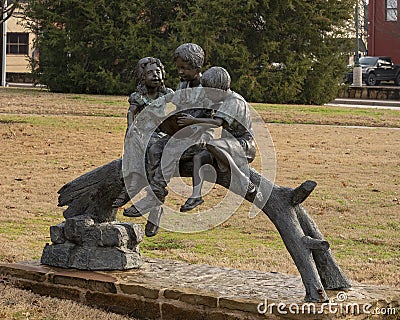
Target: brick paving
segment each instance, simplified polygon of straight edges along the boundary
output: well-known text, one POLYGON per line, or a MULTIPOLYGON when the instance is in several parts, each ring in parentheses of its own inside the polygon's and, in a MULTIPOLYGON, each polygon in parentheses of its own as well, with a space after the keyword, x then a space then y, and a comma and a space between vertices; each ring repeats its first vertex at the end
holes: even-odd
MULTIPOLYGON (((176 261, 155 259, 146 259, 141 268, 124 271, 81 271, 73 269, 63 269, 41 265, 37 260, 12 264, 0 264, 0 276, 17 286, 44 295, 54 296, 75 301, 144 319, 194 320, 199 319, 222 320, 245 319, 310 319, 310 315, 301 311, 305 294, 300 276, 277 273, 216 267, 203 264, 190 264, 176 261), (266 307, 264 314, 260 313, 266 307), (281 303, 280 309, 276 308, 281 303)), ((400 289, 364 284, 354 283, 352 288, 345 292, 331 291, 327 292, 334 305, 329 310, 329 305, 313 304, 317 313, 312 315, 312 319, 331 319, 335 318, 362 319, 369 317, 364 311, 374 313, 377 309, 393 313, 400 312, 400 289), (349 314, 344 308, 351 304, 360 306, 360 315, 349 314), (337 309, 342 306, 341 313, 337 309), (363 311, 362 306, 368 307, 363 311)))

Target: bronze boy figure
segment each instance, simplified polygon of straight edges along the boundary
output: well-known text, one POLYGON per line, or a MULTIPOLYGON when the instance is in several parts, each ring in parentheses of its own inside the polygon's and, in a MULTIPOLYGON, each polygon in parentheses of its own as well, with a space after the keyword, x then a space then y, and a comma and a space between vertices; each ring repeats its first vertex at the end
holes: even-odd
MULTIPOLYGON (((192 194, 181 208, 181 211, 187 211, 194 208, 203 202, 201 195, 201 189, 203 182, 202 176, 200 174, 200 168, 205 164, 211 164, 215 161, 220 171, 224 172, 230 170, 234 179, 230 182, 235 184, 234 188, 252 193, 258 191, 252 183, 247 175, 241 169, 254 160, 256 152, 252 122, 249 109, 247 103, 243 97, 236 93, 230 90, 230 75, 223 67, 212 67, 205 72, 201 79, 202 86, 206 88, 214 88, 206 94, 214 103, 221 103, 212 118, 194 118, 189 115, 182 115, 178 120, 178 124, 185 126, 196 124, 202 124, 217 127, 223 127, 221 138, 208 141, 206 145, 206 149, 194 156, 193 181, 194 188, 192 194)), ((261 193, 257 195, 261 198, 261 193)))

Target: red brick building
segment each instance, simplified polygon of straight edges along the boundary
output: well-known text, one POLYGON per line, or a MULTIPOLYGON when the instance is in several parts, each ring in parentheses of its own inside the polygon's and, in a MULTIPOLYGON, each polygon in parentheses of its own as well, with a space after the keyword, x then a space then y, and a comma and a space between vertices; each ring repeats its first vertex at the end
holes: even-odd
POLYGON ((368 33, 368 55, 373 56, 391 56, 395 64, 400 64, 400 18, 398 15, 398 7, 400 0, 369 0, 368 11, 369 20, 368 33))

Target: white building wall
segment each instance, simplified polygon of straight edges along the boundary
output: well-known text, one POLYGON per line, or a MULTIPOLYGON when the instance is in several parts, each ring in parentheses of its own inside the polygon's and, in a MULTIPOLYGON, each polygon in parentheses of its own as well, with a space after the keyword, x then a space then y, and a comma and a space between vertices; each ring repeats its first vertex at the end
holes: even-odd
POLYGON ((29 57, 32 57, 33 49, 33 42, 35 38, 35 34, 32 33, 23 26, 23 21, 19 18, 12 16, 6 21, 7 27, 7 33, 13 33, 18 32, 25 33, 29 33, 29 47, 27 55, 15 54, 7 54, 6 59, 6 73, 30 73, 31 69, 28 61, 29 57))

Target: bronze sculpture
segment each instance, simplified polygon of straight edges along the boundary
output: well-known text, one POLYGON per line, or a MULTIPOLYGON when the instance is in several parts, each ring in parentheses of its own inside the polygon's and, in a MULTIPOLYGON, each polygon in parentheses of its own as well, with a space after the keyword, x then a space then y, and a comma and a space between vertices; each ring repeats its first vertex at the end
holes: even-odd
MULTIPOLYGON (((284 243, 299 271, 306 291, 305 301, 325 302, 328 298, 325 290, 336 290, 349 288, 351 284, 334 259, 328 243, 302 204, 315 188, 317 183, 310 181, 306 181, 296 188, 278 186, 261 175, 254 168, 249 168, 247 177, 250 181, 250 187, 243 191, 233 188, 234 192, 241 194, 247 200, 258 206, 273 222, 281 236, 284 243), (257 186, 258 192, 253 191, 252 185, 257 186), (258 197, 259 192, 263 197, 258 197)), ((73 217, 81 215, 87 215, 101 221, 115 221, 115 209, 113 205, 115 199, 124 189, 124 171, 123 160, 118 159, 86 174, 69 183, 60 190, 59 206, 69 206, 64 212, 65 217, 73 217)), ((152 103, 148 114, 141 112, 148 123, 141 121, 143 127, 138 129, 148 130, 148 141, 153 133, 166 119, 165 114, 165 106, 169 99, 174 99, 170 94, 158 99, 152 103)), ((224 166, 213 163, 217 175, 216 183, 226 188, 231 188, 231 176, 226 174, 224 166)), ((191 160, 178 162, 180 176, 192 177, 194 168, 191 160)), ((175 125, 184 123, 189 117, 180 115, 174 118, 175 125)), ((144 158, 147 141, 139 147, 144 158)), ((143 165, 141 174, 145 174, 146 170, 143 165)), ((157 199, 162 199, 162 192, 157 199)), ((159 207, 161 202, 156 202, 159 207)))

